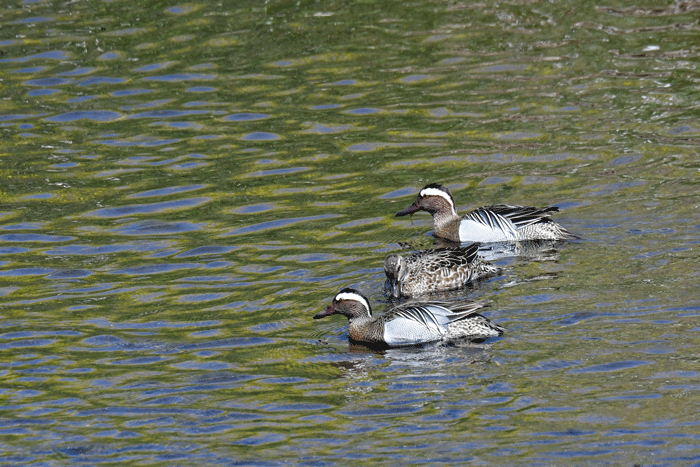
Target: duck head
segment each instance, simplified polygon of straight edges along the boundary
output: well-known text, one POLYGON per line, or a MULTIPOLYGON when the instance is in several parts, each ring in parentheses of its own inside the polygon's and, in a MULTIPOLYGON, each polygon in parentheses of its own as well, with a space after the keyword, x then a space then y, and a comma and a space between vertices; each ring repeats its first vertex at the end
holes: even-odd
POLYGON ((456 212, 454 199, 447 187, 434 183, 425 186, 419 193, 415 202, 406 208, 396 213, 396 217, 410 215, 422 210, 434 215, 437 213, 449 212, 457 216, 456 212))
POLYGON ((368 299, 361 293, 355 289, 349 288, 344 288, 335 296, 331 304, 325 310, 320 312, 313 316, 313 319, 318 319, 335 314, 340 314, 345 316, 349 319, 360 317, 372 317, 371 308, 368 299))
POLYGON ((407 270, 402 256, 398 254, 394 253, 387 256, 384 263, 384 269, 389 285, 389 291, 391 295, 396 298, 401 297, 401 285, 407 273, 407 270))

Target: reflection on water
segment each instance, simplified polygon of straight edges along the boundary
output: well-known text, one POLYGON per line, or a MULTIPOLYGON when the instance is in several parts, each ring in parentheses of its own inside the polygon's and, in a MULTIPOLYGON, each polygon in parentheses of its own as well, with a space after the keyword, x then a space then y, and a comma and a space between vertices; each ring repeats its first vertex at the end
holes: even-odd
POLYGON ((444 464, 694 463, 700 451, 693 406, 697 405, 697 244, 700 239, 697 180, 700 125, 695 116, 695 6, 678 1, 652 7, 563 3, 503 4, 384 3, 375 5, 330 3, 160 3, 14 1, 4 6, 0 44, 2 171, 0 230, 0 347, 2 463, 9 465, 80 464, 225 464, 278 465, 362 462, 444 464), (558 205, 557 221, 583 239, 563 244, 490 246, 489 255, 504 273, 440 299, 492 299, 484 315, 509 329, 504 337, 479 345, 464 342, 376 352, 349 344, 346 322, 313 323, 311 318, 341 287, 355 286, 384 306, 382 259, 390 252, 432 246, 430 215, 402 221, 393 217, 429 181, 448 184, 461 204, 458 212, 489 204, 558 205))

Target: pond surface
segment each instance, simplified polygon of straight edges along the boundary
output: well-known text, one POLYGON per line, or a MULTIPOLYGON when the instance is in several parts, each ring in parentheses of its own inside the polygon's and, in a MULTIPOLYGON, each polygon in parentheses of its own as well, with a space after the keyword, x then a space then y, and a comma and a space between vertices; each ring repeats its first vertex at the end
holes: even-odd
POLYGON ((333 464, 630 465, 700 465, 700 358, 698 272, 700 233, 700 118, 697 110, 700 79, 698 3, 662 1, 654 4, 522 1, 474 3, 442 2, 157 2, 9 0, 0 13, 0 128, 2 132, 0 210, 0 462, 4 465, 329 465, 333 464), (535 258, 504 257, 495 261, 505 273, 459 292, 462 300, 490 299, 485 315, 508 329, 504 336, 481 345, 465 342, 376 352, 348 343, 345 318, 311 319, 343 286, 361 288, 380 313, 385 307, 383 259, 388 253, 432 245, 430 215, 394 218, 429 181, 450 187, 460 211, 495 203, 559 206, 555 219, 582 238, 535 258))

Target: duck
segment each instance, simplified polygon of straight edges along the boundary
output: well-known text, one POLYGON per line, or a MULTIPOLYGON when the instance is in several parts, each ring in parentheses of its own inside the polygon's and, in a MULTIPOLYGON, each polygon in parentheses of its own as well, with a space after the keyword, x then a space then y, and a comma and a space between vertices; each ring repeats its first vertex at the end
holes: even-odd
POLYGON ((503 204, 480 207, 471 211, 461 218, 457 214, 454 199, 449 189, 441 184, 432 183, 425 186, 419 193, 415 202, 406 208, 396 213, 396 216, 412 215, 419 211, 425 211, 433 215, 434 236, 455 243, 481 242, 479 243, 508 242, 528 240, 567 240, 579 238, 551 219, 551 214, 560 211, 557 206, 538 207, 507 205, 503 204))
POLYGON ((466 338, 474 340, 481 340, 502 335, 505 329, 481 315, 476 311, 488 305, 488 301, 478 301, 450 307, 435 303, 418 304, 414 303, 394 307, 378 318, 373 317, 369 299, 357 290, 352 288, 344 288, 337 293, 327 308, 313 316, 314 320, 337 314, 345 316, 349 321, 349 340, 371 346, 402 347, 441 341, 449 341, 466 338))
POLYGON ((384 262, 384 270, 387 277, 387 288, 391 296, 398 298, 402 296, 411 297, 430 292, 452 290, 463 286, 475 280, 500 273, 500 269, 479 256, 479 244, 475 243, 465 247, 429 249, 421 251, 405 257, 397 253, 387 255, 384 262))

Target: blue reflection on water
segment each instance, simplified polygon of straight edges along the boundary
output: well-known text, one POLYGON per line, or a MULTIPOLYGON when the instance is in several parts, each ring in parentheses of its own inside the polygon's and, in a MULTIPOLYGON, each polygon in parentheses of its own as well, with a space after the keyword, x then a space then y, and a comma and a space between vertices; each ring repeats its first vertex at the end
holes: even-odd
POLYGON ((53 122, 70 122, 84 119, 103 122, 116 120, 121 118, 121 114, 113 111, 107 111, 92 110, 88 111, 73 111, 51 117, 44 118, 46 121, 53 122))
POLYGON ((123 206, 111 208, 104 208, 84 213, 83 216, 90 217, 100 217, 105 218, 124 217, 129 215, 154 213, 180 209, 186 209, 202 205, 212 200, 208 197, 200 197, 146 204, 139 204, 123 206))
POLYGON ((222 235, 223 237, 247 234, 272 229, 284 227, 298 223, 331 218, 342 217, 338 214, 328 214, 326 215, 320 215, 304 217, 281 219, 247 226, 234 229, 222 235))
POLYGON ((67 60, 69 57, 68 53, 63 51, 50 51, 23 57, 13 58, 6 58, 0 59, 0 63, 13 62, 22 62, 40 59, 67 60))

